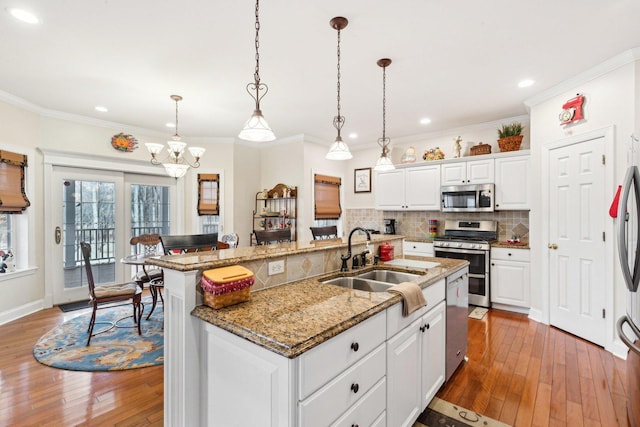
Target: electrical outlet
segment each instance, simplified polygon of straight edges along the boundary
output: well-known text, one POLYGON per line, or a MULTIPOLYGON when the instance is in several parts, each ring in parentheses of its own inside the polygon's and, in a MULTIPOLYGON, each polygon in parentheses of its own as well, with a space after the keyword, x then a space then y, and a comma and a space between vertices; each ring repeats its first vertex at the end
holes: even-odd
POLYGON ((284 260, 280 260, 276 261, 270 262, 268 264, 268 274, 269 276, 277 274, 284 273, 284 260))

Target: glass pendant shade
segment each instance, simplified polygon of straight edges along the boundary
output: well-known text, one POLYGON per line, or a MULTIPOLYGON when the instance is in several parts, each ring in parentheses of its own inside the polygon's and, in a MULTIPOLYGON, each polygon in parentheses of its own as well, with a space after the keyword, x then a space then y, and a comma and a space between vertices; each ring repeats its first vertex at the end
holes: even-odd
POLYGON ((394 170, 395 168, 390 158, 385 154, 381 154, 381 155, 378 159, 376 164, 374 168, 375 171, 383 171, 394 170))
POLYGON ((166 173, 170 176, 177 179, 182 177, 186 174, 188 169, 189 169, 189 165, 185 164, 171 163, 163 163, 166 173))
POLYGON ((275 135, 262 114, 260 110, 256 110, 246 122, 238 137, 244 140, 258 142, 265 142, 272 141, 276 139, 275 135))
POLYGON ((325 158, 329 160, 347 160, 353 157, 348 147, 342 140, 337 138, 335 142, 331 146, 328 153, 326 154, 325 158))

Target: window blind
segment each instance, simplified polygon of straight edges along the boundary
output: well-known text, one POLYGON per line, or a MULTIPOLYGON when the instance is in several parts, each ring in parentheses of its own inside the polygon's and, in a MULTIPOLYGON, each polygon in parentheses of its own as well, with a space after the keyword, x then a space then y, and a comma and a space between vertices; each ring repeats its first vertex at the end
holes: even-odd
POLYGON ((198 174, 198 215, 219 215, 219 174, 198 174))
POLYGON ((30 206, 30 202, 25 192, 25 169, 27 166, 27 156, 3 150, 0 150, 0 213, 7 213, 11 214, 20 213, 30 206))
POLYGON ((314 219, 338 219, 342 213, 340 202, 340 191, 341 179, 338 177, 334 177, 326 175, 314 174, 314 219))

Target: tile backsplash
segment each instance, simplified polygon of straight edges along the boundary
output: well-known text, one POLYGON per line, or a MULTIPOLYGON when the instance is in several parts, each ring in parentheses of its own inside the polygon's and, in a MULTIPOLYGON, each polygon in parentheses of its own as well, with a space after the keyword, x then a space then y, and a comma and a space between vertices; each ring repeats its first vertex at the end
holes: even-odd
POLYGON ((498 222, 498 240, 503 241, 511 238, 516 235, 523 241, 529 241, 529 211, 500 211, 484 213, 445 213, 437 211, 381 211, 373 209, 347 209, 345 213, 345 233, 355 227, 360 227, 384 231, 383 219, 396 219, 396 233, 411 237, 422 238, 429 238, 429 219, 438 220, 438 234, 444 234, 444 220, 494 220, 498 222))

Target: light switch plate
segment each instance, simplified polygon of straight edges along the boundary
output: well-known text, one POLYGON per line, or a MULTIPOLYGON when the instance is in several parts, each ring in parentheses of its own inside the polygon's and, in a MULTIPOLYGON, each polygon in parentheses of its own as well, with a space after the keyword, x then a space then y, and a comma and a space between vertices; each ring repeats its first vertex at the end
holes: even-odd
POLYGON ((284 273, 284 260, 280 260, 276 261, 273 261, 268 263, 268 274, 269 276, 277 274, 284 273))

